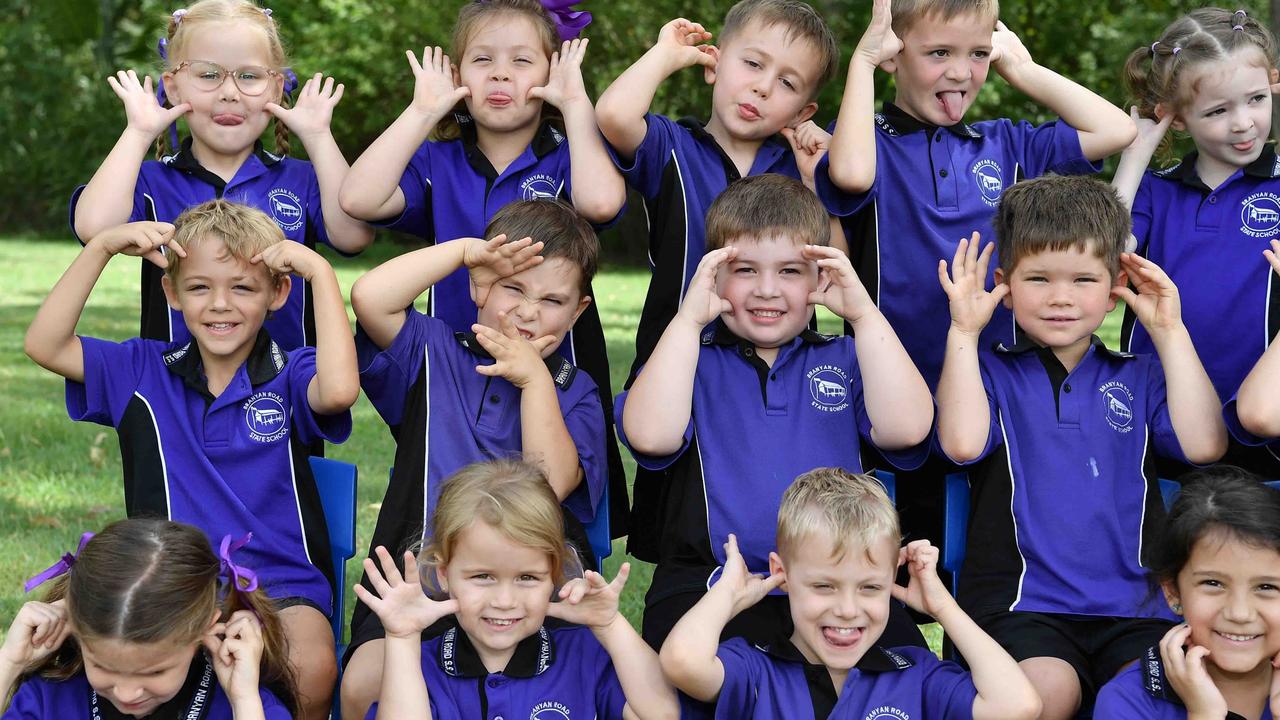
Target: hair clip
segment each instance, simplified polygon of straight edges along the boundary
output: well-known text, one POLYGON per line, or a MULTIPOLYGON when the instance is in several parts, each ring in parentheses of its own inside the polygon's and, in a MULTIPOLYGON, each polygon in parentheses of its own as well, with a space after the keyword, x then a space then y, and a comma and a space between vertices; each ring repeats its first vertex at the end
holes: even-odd
POLYGON ((570 7, 580 0, 540 0, 541 5, 550 13, 562 41, 567 41, 578 37, 583 30, 592 22, 592 13, 585 11, 575 11, 570 7))
POLYGON ((53 579, 69 572, 76 562, 83 551, 88 541, 94 536, 94 532, 84 532, 81 537, 78 547, 74 554, 66 553, 56 562, 48 568, 25 582, 24 587, 24 592, 29 592, 46 581, 53 579))
POLYGON ((171 16, 172 21, 176 24, 179 24, 182 20, 184 16, 188 13, 188 9, 184 8, 181 8, 174 11, 171 16))
POLYGON ((273 20, 272 15, 272 8, 258 8, 269 20, 273 20))
POLYGON ((231 535, 224 536, 221 542, 219 553, 221 561, 219 575, 228 581, 235 590, 242 592, 252 592, 258 588, 257 574, 247 568, 235 564, 231 558, 231 553, 241 548, 252 539, 252 531, 234 542, 231 535))
POLYGON ((1248 17, 1247 13, 1245 9, 1238 9, 1233 16, 1237 16, 1243 19, 1247 19, 1248 17))
POLYGON ((1172 54, 1175 56, 1180 52, 1181 48, 1180 46, 1175 46, 1173 50, 1172 49, 1172 54))
POLYGON ((1160 44, 1159 41, 1151 43, 1149 50, 1149 53, 1153 58, 1156 52, 1156 47, 1160 44))
POLYGON ((1233 30, 1236 31, 1243 31, 1244 27, 1241 25, 1237 24, 1233 26, 1233 30))

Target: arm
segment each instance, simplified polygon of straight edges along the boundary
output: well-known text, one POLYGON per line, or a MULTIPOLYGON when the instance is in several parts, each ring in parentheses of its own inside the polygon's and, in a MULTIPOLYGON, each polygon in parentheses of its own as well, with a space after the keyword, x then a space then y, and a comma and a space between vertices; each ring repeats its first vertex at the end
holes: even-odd
POLYGON ((1126 303, 1149 333, 1163 367, 1167 391, 1167 404, 1172 425, 1184 455, 1191 463, 1203 465, 1218 460, 1227 450, 1227 434, 1221 411, 1222 405, 1210 380, 1199 359, 1188 332, 1181 319, 1179 294, 1175 285, 1156 264, 1135 254, 1126 253, 1121 256, 1121 265, 1134 284, 1137 293, 1123 285, 1113 286, 1112 293, 1126 303))
POLYGON ((893 58, 901 52, 903 45, 890 26, 892 19, 889 0, 875 0, 870 23, 851 58, 843 97, 830 150, 829 175, 832 183, 846 192, 862 194, 871 188, 876 176, 876 154, 874 120, 874 72, 880 64, 893 58))
POLYGON ((680 309, 664 331, 652 354, 633 384, 624 407, 623 424, 628 442, 635 452, 658 457, 673 454, 683 445, 683 436, 691 417, 693 389, 700 349, 699 337, 703 328, 721 314, 732 310, 729 302, 716 295, 716 271, 736 255, 736 249, 728 246, 708 253, 700 261, 680 309))
POLYGON ((343 212, 340 206, 339 192, 349 167, 330 130, 330 125, 333 109, 343 96, 344 86, 338 83, 335 90, 333 78, 322 79, 322 75, 318 73, 303 86, 295 106, 287 109, 275 103, 267 103, 266 109, 300 138, 316 173, 321 199, 325 228, 333 247, 345 253, 354 254, 366 248, 373 240, 373 229, 343 212))
POLYGON ((74 227, 77 236, 84 241, 129 220, 139 171, 153 142, 159 134, 191 109, 185 102, 169 109, 162 108, 156 100, 149 75, 140 82, 134 70, 116 72, 116 77, 108 77, 107 82, 124 105, 127 119, 126 128, 85 188, 75 208, 74 227))
POLYGON ((10 698, 18 679, 25 670, 58 650, 70 632, 71 628, 65 607, 65 601, 60 600, 53 603, 30 601, 22 606, 10 626, 0 649, 0 697, 10 698))
POLYGON ((92 289, 112 256, 118 254, 141 256, 162 267, 167 267, 167 261, 159 251, 163 246, 185 257, 185 253, 172 239, 175 227, 168 223, 136 222, 111 228, 90 240, 54 286, 33 319, 25 337, 24 350, 33 361, 45 368, 75 382, 84 382, 83 350, 75 329, 92 289))
POLYGON ((623 563, 613 581, 608 583, 600 573, 588 570, 583 578, 570 581, 560 591, 561 602, 552 603, 547 614, 575 624, 587 625, 610 657, 627 702, 623 717, 628 720, 658 718, 679 718, 680 710, 675 691, 665 678, 657 655, 642 639, 618 609, 618 602, 630 572, 630 563, 623 563))
POLYGON ((1126 208, 1132 210, 1135 198, 1143 176, 1155 152, 1167 131, 1173 117, 1172 113, 1166 113, 1158 122, 1139 116, 1136 106, 1131 108, 1130 116, 1137 129, 1136 137, 1122 153, 1114 176, 1111 183, 1126 208))
MULTIPOLYGON (((809 119, 794 128, 783 128, 780 132, 789 143, 795 158, 801 182, 812 191, 817 192, 815 177, 817 166, 822 158, 828 151, 832 136, 809 119)), ((833 215, 829 215, 830 235, 829 245, 847 254, 848 247, 840 217, 833 215)))
POLYGON ((990 320, 996 306, 1008 291, 1008 285, 1001 283, 990 292, 984 290, 987 267, 995 245, 990 243, 978 254, 980 235, 975 231, 970 239, 962 239, 953 258, 952 271, 949 277, 945 260, 939 261, 938 272, 940 281, 949 299, 952 319, 948 334, 943 366, 936 396, 938 411, 938 438, 944 452, 954 461, 963 463, 976 459, 987 445, 990 432, 990 407, 981 377, 977 348, 981 332, 990 320))
POLYGON ((731 533, 725 546, 726 562, 720 578, 700 601, 682 617, 669 634, 660 651, 660 660, 663 671, 676 687, 698 701, 711 702, 717 698, 724 683, 725 669, 717 654, 720 635, 727 623, 740 612, 757 603, 772 590, 780 586, 786 577, 777 573, 766 578, 749 573, 737 547, 736 537, 731 533))
POLYGON ((412 51, 406 51, 415 79, 413 100, 395 121, 356 161, 347 173, 339 194, 340 208, 352 217, 372 221, 394 217, 405 209, 405 199, 399 187, 400 178, 418 147, 425 141, 436 124, 471 92, 467 87, 455 87, 449 58, 440 47, 426 47, 420 63, 412 51))
MULTIPOLYGON (((1260 437, 1269 438, 1280 436, 1280 397, 1274 390, 1280 382, 1280 343, 1274 339, 1268 348, 1246 377, 1237 392, 1236 411, 1242 426, 1249 432, 1260 437)), ((1271 240, 1271 249, 1263 252, 1276 273, 1280 275, 1280 240, 1271 240)))
POLYGON ((904 449, 920 444, 928 435, 933 423, 933 404, 929 389, 886 319, 871 299, 855 272, 846 253, 837 248, 808 245, 804 249, 804 256, 815 261, 822 273, 819 289, 810 295, 809 303, 824 305, 850 323, 853 329, 858 366, 863 379, 864 397, 867 413, 872 423, 872 438, 876 445, 888 450, 904 449))
POLYGON ((595 112, 582 80, 581 65, 588 43, 587 38, 563 42, 560 52, 552 56, 549 80, 547 86, 529 88, 530 98, 540 98, 560 109, 563 117, 570 154, 570 184, 573 206, 590 222, 600 224, 613 220, 624 205, 626 194, 624 181, 606 150, 596 122, 595 112))
POLYGON ((645 119, 659 85, 672 74, 686 67, 701 65, 713 73, 718 52, 713 48, 702 44, 711 40, 711 34, 699 24, 679 17, 664 25, 654 46, 610 85, 601 96, 595 108, 600 131, 618 153, 627 158, 632 158, 646 135, 647 125, 645 119))
POLYGON ((1097 94, 1057 73, 1034 62, 1019 38, 1000 21, 993 36, 992 66, 1012 86, 1061 117, 1066 123, 1077 130, 1083 155, 1091 161, 1100 160, 1126 147, 1134 140, 1136 133, 1135 125, 1124 112, 1097 94))
POLYGON ((899 563, 907 563, 910 580, 906 588, 895 585, 892 590, 894 596, 916 610, 934 616, 969 664, 972 678, 978 694, 973 703, 972 712, 975 720, 1033 720, 1039 716, 1042 704, 1036 691, 1012 657, 962 610, 937 576, 936 567, 940 552, 926 540, 916 540, 901 549, 899 563))
POLYGON ((330 415, 345 411, 355 403, 359 392, 359 379, 355 347, 341 291, 334 270, 319 254, 298 242, 284 241, 273 245, 250 260, 255 263, 261 263, 277 275, 296 274, 311 284, 316 336, 316 373, 308 385, 308 403, 316 414, 330 415))
POLYGON ((234 720, 265 720, 265 713, 259 692, 259 669, 264 646, 260 623, 253 611, 240 609, 232 615, 229 621, 215 623, 203 639, 203 643, 208 652, 220 685, 226 693, 231 706, 234 720))

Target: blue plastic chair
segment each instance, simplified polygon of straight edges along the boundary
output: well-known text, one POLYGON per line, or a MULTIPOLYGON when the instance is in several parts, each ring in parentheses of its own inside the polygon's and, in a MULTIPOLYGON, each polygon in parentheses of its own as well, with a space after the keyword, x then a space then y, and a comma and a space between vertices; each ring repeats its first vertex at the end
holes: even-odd
POLYGON ((612 546, 610 520, 609 516, 610 502, 609 488, 607 482, 598 503, 595 516, 592 521, 584 526, 592 550, 598 562, 597 571, 603 572, 604 560, 612 554, 612 546))
MULTIPOLYGON (((1160 477, 1159 482, 1160 489, 1166 510, 1169 510, 1180 495, 1182 485, 1178 482, 1160 477)), ((1274 480, 1263 483, 1270 488, 1280 490, 1280 480, 1274 480)))
POLYGON ((896 504, 896 479, 894 474, 888 471, 880 469, 875 469, 872 474, 875 478, 883 485, 890 500, 896 504))
POLYGON ((970 503, 970 486, 967 473, 952 473, 945 476, 945 505, 943 546, 941 553, 941 566, 952 574, 952 590, 953 596, 958 590, 959 573, 965 559, 970 503))
POLYGON ((330 618, 339 657, 345 650, 343 635, 345 615, 345 564, 355 553, 356 495, 358 472, 356 465, 326 458, 310 457, 310 464, 319 493, 327 525, 336 587, 333 612, 330 618))

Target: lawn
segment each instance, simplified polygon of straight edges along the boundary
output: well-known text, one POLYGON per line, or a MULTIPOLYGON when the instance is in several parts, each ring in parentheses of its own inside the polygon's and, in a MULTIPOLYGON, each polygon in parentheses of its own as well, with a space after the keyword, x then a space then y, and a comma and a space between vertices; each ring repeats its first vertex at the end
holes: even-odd
MULTIPOLYGON (((0 489, 0 617, 3 629, 23 601, 22 582, 70 550, 82 531, 96 529, 123 515, 120 459, 113 430, 95 425, 70 422, 64 410, 62 380, 29 361, 22 352, 22 336, 40 302, 79 249, 73 241, 0 240, 0 266, 10 267, 9 279, 0 288, 0 395, 6 399, 0 415, 0 472, 5 480, 0 489)), ((358 500, 358 548, 364 548, 371 534, 394 453, 392 438, 363 395, 353 409, 354 431, 348 443, 331 448, 330 457, 358 465, 361 479, 358 500)), ((633 340, 648 278, 645 269, 609 267, 594 282, 612 365, 614 391, 620 390, 633 357, 633 340)), ((123 257, 112 260, 92 296, 78 330, 85 334, 119 341, 136 334, 138 311, 138 260, 123 257)), ((622 610, 637 627, 652 568, 623 554, 624 540, 617 540, 605 571, 611 578, 621 561, 632 560, 633 568, 622 610)), ((360 257, 335 261, 344 294, 362 273, 396 251, 395 246, 380 243, 360 257)), ((1117 345, 1119 312, 1111 315, 1101 333, 1111 348, 1117 345)), ((831 315, 819 315, 822 328, 830 332, 839 327, 831 315)), ((348 580, 359 580, 359 557, 348 564, 348 580)), ((629 478, 635 465, 624 451, 629 478)), ((354 597, 348 588, 347 608, 353 607, 354 597)))

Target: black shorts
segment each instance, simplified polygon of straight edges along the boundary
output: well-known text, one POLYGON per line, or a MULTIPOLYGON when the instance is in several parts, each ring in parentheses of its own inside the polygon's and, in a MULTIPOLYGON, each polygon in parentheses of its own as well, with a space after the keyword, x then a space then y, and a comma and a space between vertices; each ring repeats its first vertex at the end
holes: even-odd
POLYGON ((1099 688, 1114 677, 1125 665, 1137 659, 1149 648, 1157 645, 1174 623, 1164 619, 1081 616, 1015 611, 997 611, 977 614, 972 619, 1017 661, 1038 657, 1052 657, 1068 662, 1076 672, 1081 683, 1083 705, 1088 705, 1099 688))

